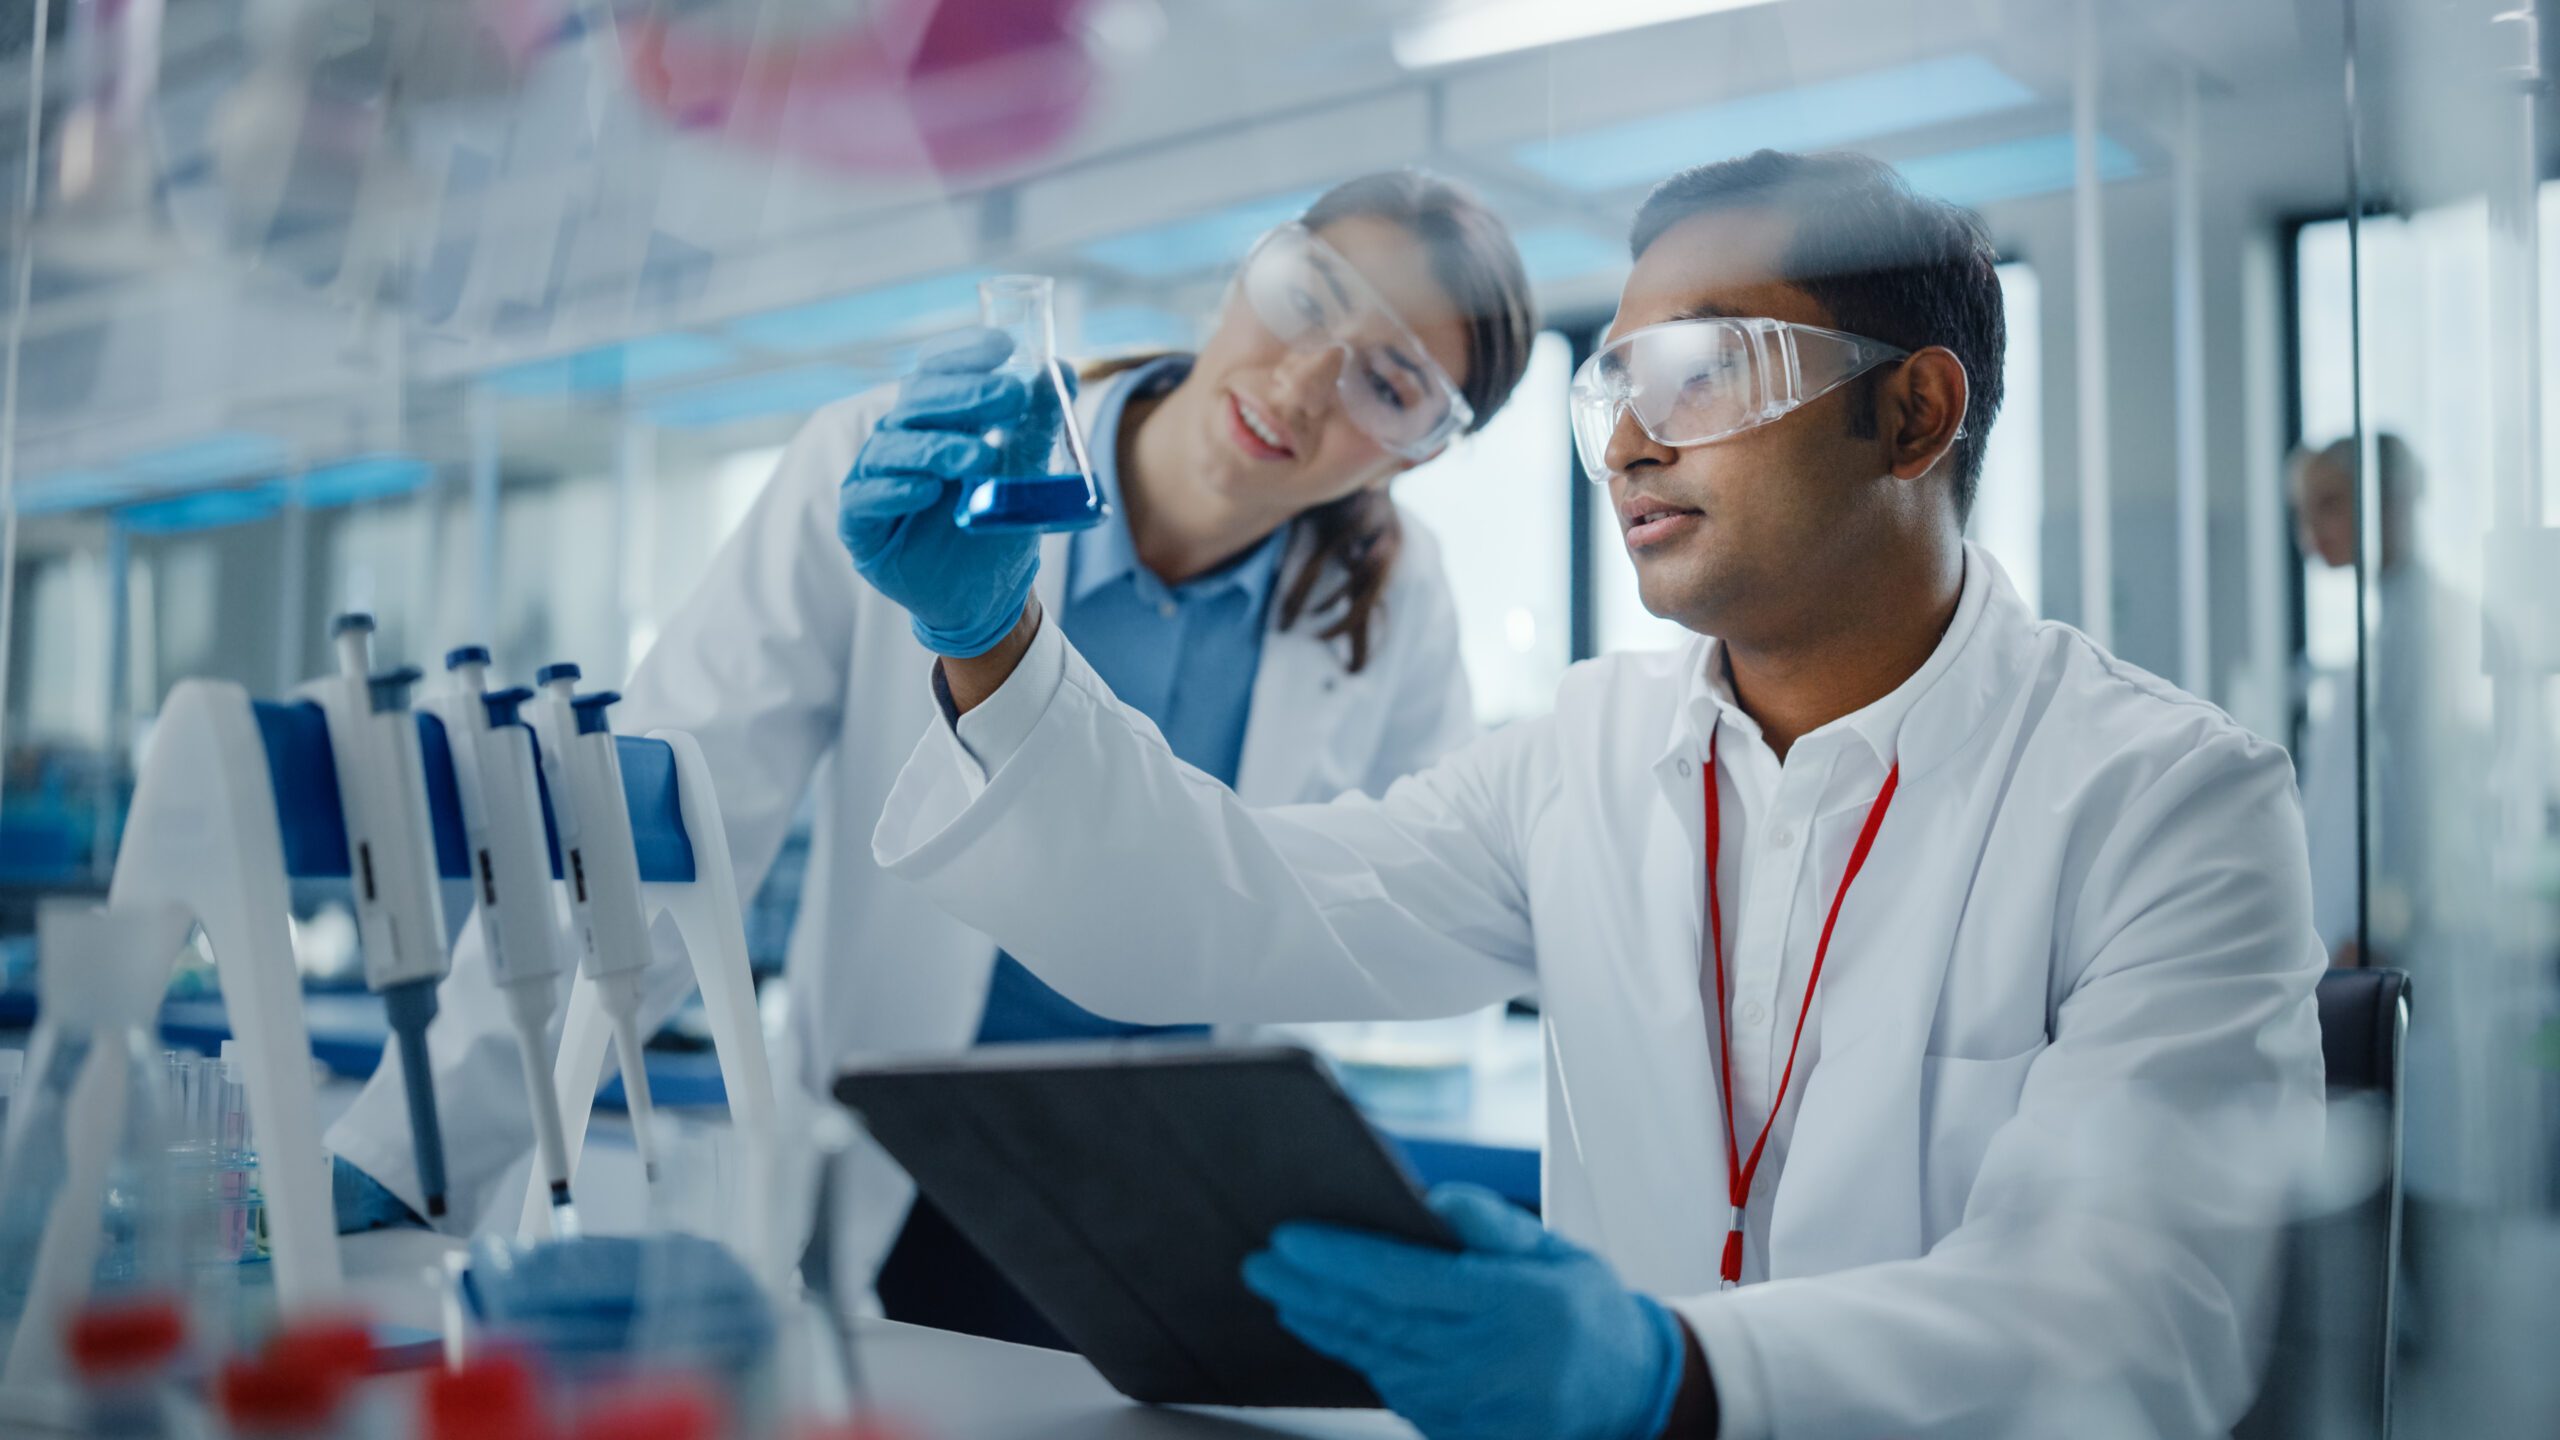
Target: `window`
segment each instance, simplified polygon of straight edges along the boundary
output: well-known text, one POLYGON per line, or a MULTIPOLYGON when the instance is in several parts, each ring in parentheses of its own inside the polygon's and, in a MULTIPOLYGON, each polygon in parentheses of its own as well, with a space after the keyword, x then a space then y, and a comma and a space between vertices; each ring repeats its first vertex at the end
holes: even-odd
POLYGON ((1507 406, 1480 432, 1398 482, 1396 498, 1436 534, 1455 600, 1462 647, 1480 720, 1489 726, 1545 712, 1570 656, 1567 596, 1569 492, 1563 494, 1572 452, 1566 409, 1571 349, 1566 337, 1550 330, 1537 337, 1526 373, 1507 406))
POLYGON ((2001 413, 1988 438, 1969 535, 1998 562, 2031 613, 2042 614, 2041 585, 2044 503, 2041 293, 2035 268, 2022 261, 1998 266, 2005 311, 2006 346, 2003 361, 2004 399, 2001 413))

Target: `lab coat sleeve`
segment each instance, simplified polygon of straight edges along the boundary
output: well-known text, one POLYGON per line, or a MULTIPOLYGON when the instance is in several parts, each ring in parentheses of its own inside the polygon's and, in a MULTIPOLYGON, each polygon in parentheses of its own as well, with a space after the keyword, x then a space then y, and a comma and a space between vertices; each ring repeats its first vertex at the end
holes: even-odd
MULTIPOLYGON (((885 400, 875 394, 820 411, 797 435, 739 529, 717 552, 699 586, 672 617, 636 671, 615 719, 626 734, 673 727, 694 735, 716 779, 740 896, 752 896, 779 848, 802 790, 838 731, 857 604, 880 603, 859 582, 835 533, 835 491, 885 400)), ((474 923, 465 923, 429 1038, 449 1174, 450 1227, 460 1232, 514 1221, 503 1205, 520 1192, 500 1182, 534 1143, 515 1037, 474 923)), ((328 1146, 416 1209, 421 1202, 397 1060, 390 1054, 326 1137, 328 1146)), ((692 989, 692 972, 665 926, 660 926, 644 994, 642 1028, 654 1031, 692 989)))
MULTIPOLYGON (((2293 1184, 2321 1138, 2322 1071, 2313 991, 2322 962, 2310 925, 2307 865, 2288 764, 2275 748, 2230 732, 2208 739, 2134 794, 2092 849, 2062 933, 2050 1043, 2028 1063, 2016 1112, 1991 1135, 1958 1226, 1923 1257, 1678 1301, 1726 1400, 1725 1436, 2196 1436, 2226 1433, 2253 1397, 2271 1293, 2273 1242, 2293 1184)), ((1932 1085, 1966 1084, 1965 1067, 2002 1063, 1931 1057, 1932 1085)))
POLYGON ((1025 661, 981 710, 1034 717, 970 728, 975 756, 948 724, 936 723, 900 774, 874 836, 875 857, 962 921, 988 934, 1071 999, 1098 1012, 1142 1023, 1421 1018, 1465 1013, 1525 992, 1534 983, 1532 941, 1520 868, 1521 837, 1554 785, 1542 721, 1483 739, 1376 798, 1353 794, 1328 804, 1257 810, 1171 753, 1150 721, 1118 702, 1052 624, 1043 624, 1025 661))

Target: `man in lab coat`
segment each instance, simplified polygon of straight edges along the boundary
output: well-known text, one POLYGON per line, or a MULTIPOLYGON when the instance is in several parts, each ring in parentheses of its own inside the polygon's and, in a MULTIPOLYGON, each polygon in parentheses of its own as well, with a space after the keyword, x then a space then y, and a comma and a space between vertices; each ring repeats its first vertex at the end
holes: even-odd
MULTIPOLYGON (((2065 626, 2037 620, 1962 529, 2000 393, 2001 315, 1992 248, 1972 215, 1918 196, 1876 161, 1765 152, 1674 176, 1642 208, 1617 321, 1575 386, 1577 442, 1610 491, 1649 607, 1697 633, 1681 651, 1604 657, 1569 671, 1551 716, 1503 729, 1377 797, 1256 811, 1173 758, 1148 722, 1117 702, 1032 603, 996 650, 934 670, 942 710, 892 792, 874 841, 879 858, 1088 1007, 1136 1020, 1269 1021, 1440 1016, 1535 992, 1548 1030, 1547 1230, 1475 1192, 1434 1196, 1466 1250, 1454 1256, 1318 1226, 1284 1226, 1246 1276, 1308 1343, 1353 1365, 1428 1436, 2195 1435, 2227 1431, 2252 1397, 2274 1224, 2321 1122, 2314 941, 2301 817, 2284 753, 2065 626)), ((946 605, 969 588, 966 545, 917 566, 898 547, 940 537, 848 527, 857 567, 901 603, 946 605)))

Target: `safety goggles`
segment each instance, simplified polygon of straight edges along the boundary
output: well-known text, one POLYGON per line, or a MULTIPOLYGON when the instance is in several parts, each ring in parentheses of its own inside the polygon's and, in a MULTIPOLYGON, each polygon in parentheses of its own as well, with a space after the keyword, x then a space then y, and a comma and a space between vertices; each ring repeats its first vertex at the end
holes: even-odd
POLYGON ((1909 357, 1904 349, 1847 333, 1760 317, 1675 320, 1635 330, 1595 353, 1577 371, 1569 396, 1576 450, 1590 480, 1603 483, 1609 475, 1607 449, 1623 415, 1631 414, 1653 442, 1674 448, 1701 445, 1769 423, 1834 390, 1867 371, 1909 357))
POLYGON ((1386 450, 1410 461, 1429 458, 1473 423, 1474 412, 1450 378, 1392 307, 1340 253, 1301 224, 1288 223, 1266 234, 1247 257, 1239 276, 1240 289, 1261 324, 1274 336, 1299 351, 1341 350, 1345 358, 1336 387, 1347 417, 1386 450))

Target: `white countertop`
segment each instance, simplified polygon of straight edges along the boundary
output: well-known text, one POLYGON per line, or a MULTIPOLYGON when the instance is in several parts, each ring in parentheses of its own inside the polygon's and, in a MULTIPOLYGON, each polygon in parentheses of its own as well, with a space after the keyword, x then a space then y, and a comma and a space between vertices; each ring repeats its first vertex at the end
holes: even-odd
POLYGON ((880 1415, 894 1423, 906 1419, 919 1433, 945 1440, 1103 1440, 1107 1437, 1334 1437, 1379 1440, 1416 1434, 1407 1424, 1380 1411, 1279 1411, 1158 1409, 1137 1405, 1116 1392, 1080 1357, 884 1321, 869 1321, 857 1326, 858 1354, 880 1415))
MULTIPOLYGON (((937 1440, 1100 1440, 1110 1437, 1313 1437, 1317 1440, 1410 1440, 1412 1428, 1384 1412, 1161 1409, 1140 1405, 1116 1393, 1086 1361, 1074 1355, 875 1319, 856 1322, 855 1347, 872 1408, 882 1417, 937 1440)), ((436 1294, 421 1278, 460 1242, 413 1229, 347 1237, 343 1248, 351 1291, 381 1321, 432 1330, 438 1324, 436 1294)))

